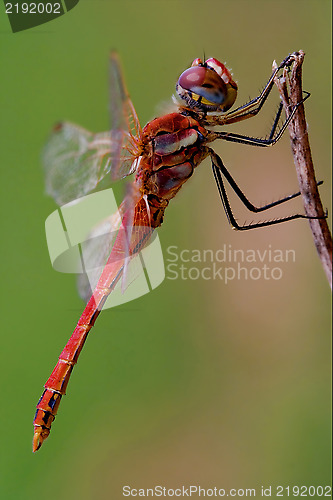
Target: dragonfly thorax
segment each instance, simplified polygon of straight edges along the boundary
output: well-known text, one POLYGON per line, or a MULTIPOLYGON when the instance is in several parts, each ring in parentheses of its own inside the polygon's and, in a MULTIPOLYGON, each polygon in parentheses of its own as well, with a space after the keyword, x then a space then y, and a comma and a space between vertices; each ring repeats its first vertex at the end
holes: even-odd
POLYGON ((237 94, 237 84, 233 81, 231 73, 224 65, 214 58, 211 58, 203 63, 200 59, 195 59, 190 67, 181 74, 176 85, 176 90, 179 97, 186 102, 186 105, 192 109, 199 111, 226 111, 234 104, 237 94))
POLYGON ((177 113, 172 113, 155 119, 148 123, 142 131, 141 139, 144 152, 137 172, 136 181, 140 187, 141 192, 149 197, 151 195, 165 201, 173 198, 182 186, 191 176, 194 170, 208 153, 204 145, 207 132, 197 121, 190 117, 177 113))

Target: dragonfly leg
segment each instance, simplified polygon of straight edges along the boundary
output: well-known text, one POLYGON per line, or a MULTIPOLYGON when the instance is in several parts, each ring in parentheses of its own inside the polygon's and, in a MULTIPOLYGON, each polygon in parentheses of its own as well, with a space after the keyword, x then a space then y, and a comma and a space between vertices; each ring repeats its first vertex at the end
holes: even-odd
MULTIPOLYGON (((257 115, 266 101, 273 87, 275 78, 280 70, 287 67, 290 67, 294 60, 294 54, 289 55, 282 61, 280 65, 275 67, 268 81, 261 92, 258 96, 232 111, 227 112, 220 116, 214 116, 214 112, 211 114, 214 118, 214 123, 221 125, 235 123, 252 117, 257 115)), ((207 117, 207 124, 211 121, 209 115, 207 117)))
POLYGON ((278 109, 274 118, 273 124, 268 138, 269 140, 273 139, 274 136, 279 122, 281 117, 281 115, 283 108, 283 104, 284 103, 280 102, 278 108, 278 109))
MULTIPOLYGON (((246 230, 273 225, 291 220, 303 218, 304 219, 316 219, 319 217, 311 217, 301 214, 295 214, 286 217, 255 223, 240 225, 237 222, 233 214, 223 180, 223 176, 243 203, 250 211, 258 213, 283 203, 300 195, 300 192, 298 192, 266 205, 259 207, 254 206, 246 197, 232 177, 224 165, 221 159, 214 151, 210 150, 210 154, 212 163, 212 167, 214 176, 228 221, 233 228, 237 230, 246 230)), ((322 184, 321 180, 318 185, 322 184)))
POLYGON ((280 104, 271 130, 268 138, 257 138, 239 134, 234 133, 213 131, 209 133, 207 139, 209 142, 217 139, 221 139, 230 142, 234 142, 253 146, 262 147, 266 147, 274 145, 281 137, 295 114, 298 108, 311 94, 305 91, 305 96, 300 102, 295 105, 290 114, 281 127, 277 133, 276 131, 282 109, 282 103, 280 104))

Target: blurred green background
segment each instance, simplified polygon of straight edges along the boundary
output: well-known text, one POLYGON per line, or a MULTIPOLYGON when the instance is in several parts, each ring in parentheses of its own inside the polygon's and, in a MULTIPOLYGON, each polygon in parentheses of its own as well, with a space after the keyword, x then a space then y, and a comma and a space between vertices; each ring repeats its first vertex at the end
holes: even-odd
MULTIPOLYGON (((155 117, 174 90, 176 79, 195 57, 215 57, 227 62, 239 86, 239 105, 257 94, 270 74, 273 58, 280 62, 290 51, 305 50, 304 87, 312 93, 306 111, 317 178, 325 180, 321 193, 325 206, 330 206, 330 164, 331 14, 329 1, 186 1, 95 1, 82 0, 72 11, 55 21, 13 35, 3 9, 1 15, 1 199, 2 245, 1 434, 0 497, 6 499, 122 499, 122 486, 151 487, 157 484, 172 488, 194 484, 209 488, 258 488, 271 485, 326 485, 330 478, 330 293, 306 221, 296 221, 276 227, 241 233, 232 232, 224 216, 208 161, 204 162, 167 210, 164 225, 159 232, 164 252, 170 244, 183 249, 218 249, 230 244, 233 249, 294 249, 297 261, 283 264, 282 280, 235 280, 226 285, 221 280, 165 280, 159 288, 139 299, 103 313, 89 337, 48 440, 37 454, 31 454, 32 420, 41 391, 84 306, 77 295, 74 276, 56 273, 50 265, 44 232, 44 220, 57 206, 45 195, 39 154, 53 124, 63 118, 97 132, 108 128, 108 53, 114 47, 120 53, 130 92, 142 124, 155 117)), ((254 203, 267 202, 298 189, 287 136, 268 151, 224 142, 213 146, 254 203)), ((278 98, 276 90, 266 112, 250 123, 229 127, 239 133, 264 134, 271 123, 278 98)), ((273 216, 303 210, 299 201, 273 212, 273 216)), ((252 220, 231 197, 238 218, 252 220)))

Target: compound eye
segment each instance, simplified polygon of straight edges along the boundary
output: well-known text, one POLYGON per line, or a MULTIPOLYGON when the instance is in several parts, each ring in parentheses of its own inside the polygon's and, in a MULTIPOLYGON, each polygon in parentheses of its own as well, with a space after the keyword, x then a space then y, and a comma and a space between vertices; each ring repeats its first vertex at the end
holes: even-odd
POLYGON ((198 66, 193 66, 183 72, 179 78, 178 82, 181 86, 183 88, 187 90, 193 91, 193 87, 197 87, 201 86, 204 82, 206 72, 206 68, 198 66))
POLYGON ((198 66, 194 66, 183 72, 179 78, 178 83, 182 88, 189 91, 193 94, 192 98, 196 100, 200 97, 203 104, 218 106, 223 104, 227 96, 227 88, 225 83, 215 71, 206 67, 198 66))

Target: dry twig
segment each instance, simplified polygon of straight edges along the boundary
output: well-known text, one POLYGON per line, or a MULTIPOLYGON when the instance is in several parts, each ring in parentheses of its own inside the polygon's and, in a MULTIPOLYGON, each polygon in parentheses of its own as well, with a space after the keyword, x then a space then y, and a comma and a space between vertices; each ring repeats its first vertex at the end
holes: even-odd
POLYGON ((278 87, 287 117, 298 103, 298 108, 288 127, 291 143, 291 147, 306 215, 310 217, 317 217, 308 220, 310 225, 315 245, 324 270, 332 289, 332 239, 325 214, 320 197, 316 180, 309 141, 305 116, 304 106, 302 101, 304 97, 302 89, 302 66, 304 58, 304 52, 300 51, 289 55, 293 62, 291 73, 289 73, 286 67, 282 77, 275 79, 275 84, 278 87))

